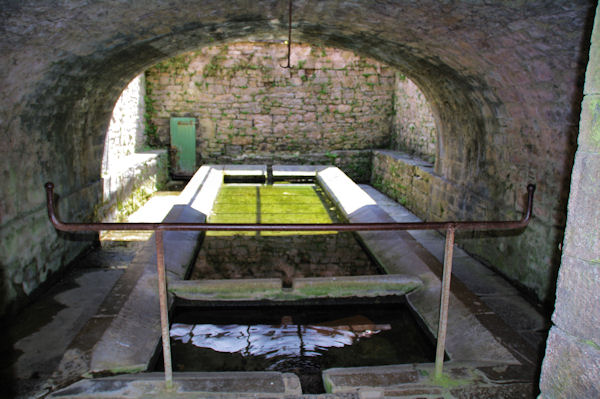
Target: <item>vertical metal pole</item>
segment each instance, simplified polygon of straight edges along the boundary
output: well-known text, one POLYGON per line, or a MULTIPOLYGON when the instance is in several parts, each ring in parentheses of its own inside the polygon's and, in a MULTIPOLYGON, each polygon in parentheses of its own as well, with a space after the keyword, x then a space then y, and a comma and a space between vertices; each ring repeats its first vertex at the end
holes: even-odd
POLYGON ((173 386, 172 365, 171 357, 170 338, 168 314, 167 291, 167 287, 164 256, 163 233, 161 230, 156 230, 155 234, 156 240, 157 262, 159 299, 160 303, 160 311, 162 335, 163 355, 164 362, 165 382, 166 388, 170 390, 173 386))
POLYGON ((447 328, 447 324, 449 301, 453 251, 455 227, 452 223, 447 228, 446 235, 443 272, 440 305, 440 311, 438 329, 436 353, 435 368, 435 379, 439 379, 442 375, 443 366, 445 351, 445 343, 447 328))

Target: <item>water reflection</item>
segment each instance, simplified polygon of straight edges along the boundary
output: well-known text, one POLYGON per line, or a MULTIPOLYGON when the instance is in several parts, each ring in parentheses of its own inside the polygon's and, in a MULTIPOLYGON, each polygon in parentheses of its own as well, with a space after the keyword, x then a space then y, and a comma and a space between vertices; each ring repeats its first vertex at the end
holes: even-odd
POLYGON ((262 356, 267 359, 278 357, 303 357, 320 356, 330 348, 348 346, 386 330, 390 330, 391 326, 387 324, 376 325, 364 317, 359 316, 351 318, 315 325, 290 324, 291 318, 283 317, 281 325, 270 325, 264 324, 248 325, 230 324, 226 325, 204 324, 192 324, 174 323, 171 328, 171 338, 185 344, 189 343, 200 348, 206 348, 225 353, 237 353, 243 356, 262 356), (354 323, 343 324, 344 321, 354 321, 354 323))

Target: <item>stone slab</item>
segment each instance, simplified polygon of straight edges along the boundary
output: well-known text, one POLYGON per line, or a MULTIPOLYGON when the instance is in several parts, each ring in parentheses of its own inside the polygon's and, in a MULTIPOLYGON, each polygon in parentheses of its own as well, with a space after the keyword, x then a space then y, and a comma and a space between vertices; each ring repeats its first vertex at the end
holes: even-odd
POLYGON ((578 339, 567 334, 558 327, 553 327, 550 331, 547 343, 546 355, 543 362, 540 384, 544 399, 565 398, 600 398, 600 347, 578 339))
POLYGON ((169 285, 169 290, 174 293, 177 297, 188 300, 209 300, 213 301, 242 300, 262 300, 285 301, 302 299, 356 297, 372 297, 392 295, 400 296, 419 288, 423 284, 418 278, 400 275, 376 275, 372 276, 357 276, 298 278, 293 279, 291 289, 282 289, 282 283, 280 279, 239 279, 217 280, 191 280, 174 282, 169 285))
POLYGON ((534 391, 533 381, 529 376, 522 378, 522 369, 518 366, 512 366, 490 367, 487 363, 467 362, 447 362, 444 367, 444 376, 437 381, 434 377, 434 365, 430 363, 411 365, 399 365, 353 368, 339 368, 324 370, 323 375, 324 384, 328 392, 338 393, 347 392, 362 392, 370 394, 374 398, 384 397, 419 398, 462 398, 466 397, 483 398, 496 398, 531 397, 534 391))
POLYGON ((222 170, 224 175, 229 176, 267 176, 267 169, 266 165, 212 165, 213 168, 222 170))
MULTIPOLYGON (((3 387, 8 388, 14 392, 16 397, 26 397, 25 392, 32 396, 39 397, 52 386, 55 379, 55 370, 60 369, 62 356, 70 348, 72 340, 78 336, 80 330, 86 326, 89 315, 94 314, 123 271, 112 269, 86 269, 74 269, 45 295, 26 308, 11 320, 11 324, 3 326, 2 341, 2 362, 0 366, 0 397, 4 397, 3 387)), ((86 265, 85 256, 79 263, 86 265)))
POLYGON ((600 294, 600 264, 596 264, 573 257, 564 254, 557 283, 555 310, 552 319, 560 329, 571 335, 593 341, 600 346, 600 313, 598 309, 600 294))
POLYGON ((187 300, 209 300, 213 301, 220 300, 257 300, 276 297, 282 293, 282 283, 280 279, 273 278, 267 279, 239 279, 217 280, 195 280, 175 281, 169 284, 168 290, 178 297, 187 300))
POLYGON ((294 279, 292 292, 308 298, 333 297, 372 297, 392 295, 404 295, 422 286, 421 280, 417 277, 402 275, 389 275, 357 276, 325 277, 299 278, 294 279))
MULTIPOLYGON (((132 262, 136 269, 142 269, 141 276, 137 280, 128 297, 94 348, 90 358, 90 373, 121 372, 134 372, 146 370, 152 361, 161 336, 159 304, 157 291, 156 248, 153 236, 138 253, 132 262)), ((218 188, 222 182, 222 170, 202 167, 198 170, 181 194, 181 198, 171 209, 164 220, 170 222, 204 222, 210 206, 207 201, 218 192, 218 188), (203 190, 208 194, 203 196, 203 190)), ((165 266, 169 281, 177 281, 185 278, 198 252, 201 232, 169 231, 164 233, 165 266)))
POLYGON ((274 372, 208 372, 204 373, 175 373, 174 378, 174 389, 166 390, 164 384, 164 375, 160 373, 153 373, 126 375, 104 378, 83 380, 52 394, 50 398, 169 398, 226 397, 230 398, 253 397, 269 398, 296 395, 302 394, 298 377, 294 374, 274 372))
POLYGON ((221 170, 210 168, 208 173, 206 175, 205 179, 197 183, 201 184, 200 188, 196 189, 195 193, 187 204, 192 210, 206 216, 210 215, 214 201, 218 194, 220 188, 223 183, 223 173, 221 170))
POLYGON ((362 208, 369 205, 375 205, 375 201, 370 197, 347 176, 342 171, 335 167, 329 167, 318 172, 317 179, 321 186, 342 212, 347 217, 362 208))
MULTIPOLYGON (((586 152, 600 154, 600 122, 597 117, 600 113, 600 95, 597 94, 585 96, 582 105, 582 109, 580 119, 580 123, 578 141, 580 148, 586 152)), ((595 50, 596 53, 600 53, 600 51, 595 50)))
MULTIPOLYGON (((441 281, 415 250, 415 241, 406 231, 369 232, 357 232, 357 236, 377 261, 388 272, 418 277, 423 283, 423 287, 407 295, 408 302, 422 319, 432 335, 436 337, 439 318, 439 304, 441 281)), ((448 331, 446 341, 446 351, 453 360, 480 360, 502 362, 509 364, 518 364, 519 362, 507 349, 495 340, 493 334, 481 324, 471 310, 451 292, 450 297, 451 309, 448 319, 448 331), (470 338, 465 340, 465 333, 470 338)), ((339 171, 329 168, 318 173, 318 180, 338 205, 351 222, 375 222, 386 223, 395 221, 376 204, 375 200, 339 171)))
POLYGON ((327 165, 272 165, 272 172, 274 177, 301 177, 305 176, 310 177, 315 177, 319 171, 324 169, 328 167, 327 165))
POLYGON ((570 197, 568 207, 568 227, 565 231, 564 246, 563 254, 586 260, 600 262, 600 208, 597 204, 597 200, 600 196, 600 154, 592 154, 579 151, 576 157, 572 176, 570 197))
POLYGON ((430 172, 433 172, 433 164, 425 161, 419 157, 415 157, 403 152, 388 150, 373 150, 374 155, 380 154, 385 156, 390 157, 395 160, 401 161, 406 164, 412 166, 416 166, 430 172))
POLYGON ((111 324, 93 350, 90 365, 90 373, 100 373, 139 372, 147 369, 156 350, 161 334, 159 304, 157 292, 157 276, 146 272, 138 281, 135 287, 119 313, 114 319, 111 324))
POLYGON ((488 307, 491 309, 504 320, 512 319, 510 325, 518 331, 524 330, 534 332, 547 331, 549 327, 549 321, 544 317, 524 299, 518 295, 507 295, 500 295, 486 296, 482 298, 488 307))

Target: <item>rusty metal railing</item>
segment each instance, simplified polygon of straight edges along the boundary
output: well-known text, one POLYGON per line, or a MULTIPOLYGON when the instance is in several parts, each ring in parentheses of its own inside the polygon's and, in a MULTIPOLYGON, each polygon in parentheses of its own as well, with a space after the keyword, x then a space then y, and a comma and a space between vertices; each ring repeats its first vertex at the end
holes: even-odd
POLYGON ((54 192, 54 184, 50 182, 45 185, 49 218, 54 227, 58 230, 67 232, 117 230, 146 230, 155 231, 157 258, 158 286, 161 322, 162 340, 166 387, 170 389, 173 385, 169 328, 163 235, 163 231, 354 231, 432 230, 446 230, 446 235, 438 329, 435 365, 435 379, 442 376, 448 313, 455 230, 505 230, 520 229, 527 226, 532 216, 533 200, 535 185, 531 184, 527 185, 527 207, 522 219, 515 221, 454 221, 432 222, 388 223, 281 224, 246 224, 224 223, 63 223, 55 213, 54 192))

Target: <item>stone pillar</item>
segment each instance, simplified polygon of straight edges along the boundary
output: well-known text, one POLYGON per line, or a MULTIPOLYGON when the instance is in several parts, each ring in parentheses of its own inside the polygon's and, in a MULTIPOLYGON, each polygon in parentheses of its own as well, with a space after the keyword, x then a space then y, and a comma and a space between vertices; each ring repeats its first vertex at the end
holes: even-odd
POLYGON ((597 11, 591 42, 590 56, 586 76, 577 151, 573 170, 564 243, 564 249, 558 278, 555 309, 552 320, 554 324, 550 331, 541 375, 540 388, 542 398, 600 398, 600 19, 597 11))

